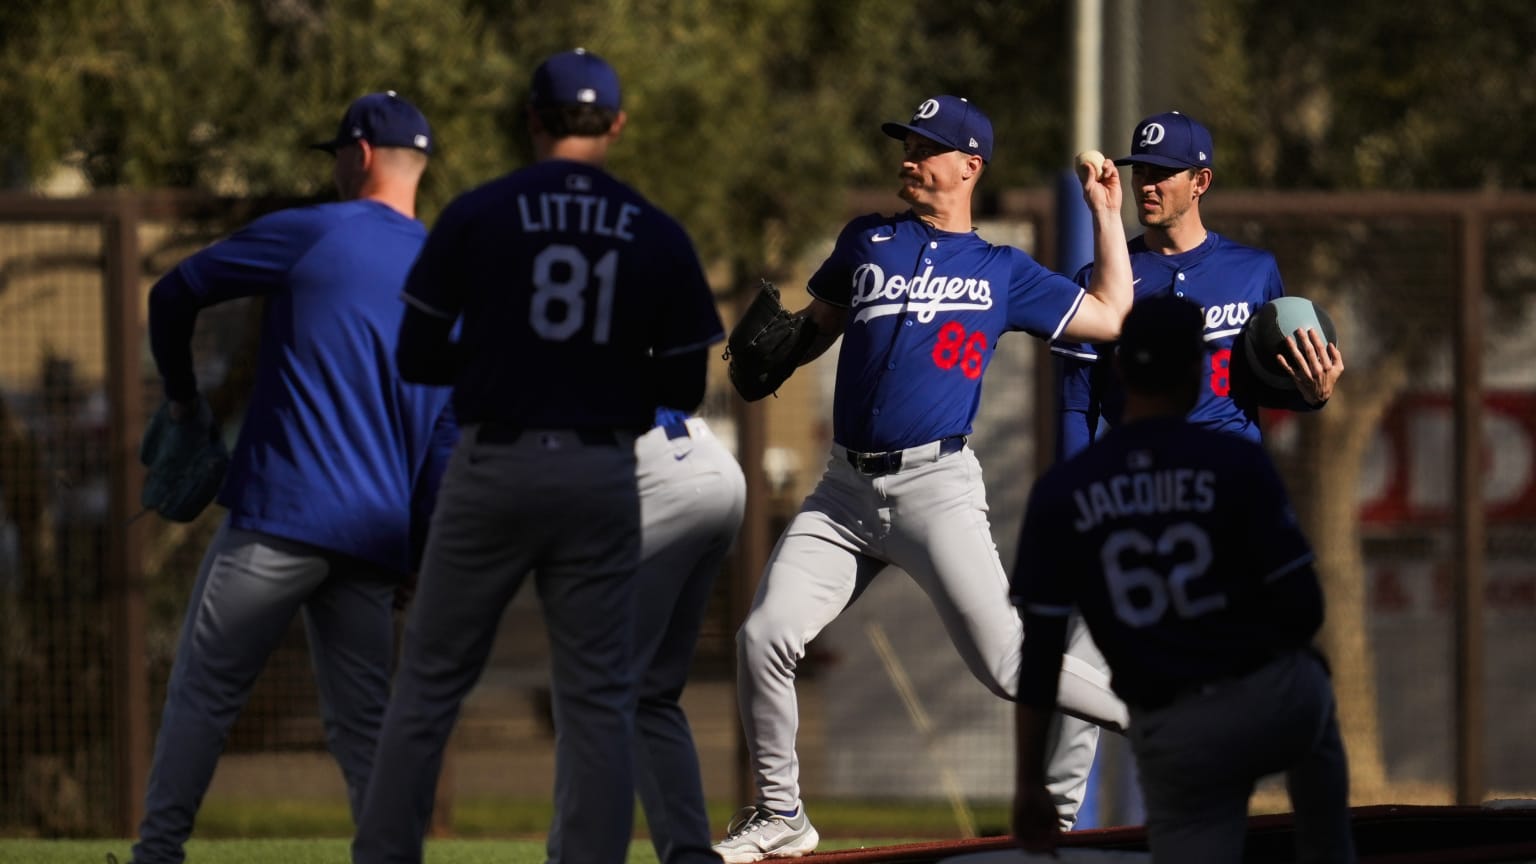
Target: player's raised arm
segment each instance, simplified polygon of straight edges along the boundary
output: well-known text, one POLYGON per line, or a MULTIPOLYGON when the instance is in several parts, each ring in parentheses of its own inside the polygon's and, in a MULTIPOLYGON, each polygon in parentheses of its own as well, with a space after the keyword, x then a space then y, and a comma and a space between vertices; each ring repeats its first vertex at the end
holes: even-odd
POLYGON ((1109 341, 1118 337, 1122 321, 1129 310, 1133 299, 1132 274, 1125 233, 1121 218, 1122 187, 1119 173, 1112 161, 1095 152, 1098 170, 1093 172, 1091 164, 1078 166, 1078 176, 1083 185, 1083 195, 1092 215, 1094 242, 1094 266, 1081 307, 1064 329, 1063 336, 1088 341, 1109 341))

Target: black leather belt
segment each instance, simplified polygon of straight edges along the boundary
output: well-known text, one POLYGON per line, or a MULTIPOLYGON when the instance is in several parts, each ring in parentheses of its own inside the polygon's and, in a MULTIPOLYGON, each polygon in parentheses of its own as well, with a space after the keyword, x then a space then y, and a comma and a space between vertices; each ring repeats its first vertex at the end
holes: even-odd
MULTIPOLYGON (((477 443, 500 445, 508 445, 516 443, 527 430, 523 427, 496 421, 488 421, 480 424, 476 437, 477 443)), ((580 443, 586 446, 623 446, 618 434, 613 429, 595 428, 576 428, 567 430, 574 435, 580 443)))
MULTIPOLYGON (((893 451, 874 453, 864 453, 847 450, 846 457, 849 463, 862 474, 874 476, 895 472, 903 466, 904 451, 893 451)), ((963 449, 967 440, 964 435, 955 435, 939 440, 938 457, 950 455, 963 449)))

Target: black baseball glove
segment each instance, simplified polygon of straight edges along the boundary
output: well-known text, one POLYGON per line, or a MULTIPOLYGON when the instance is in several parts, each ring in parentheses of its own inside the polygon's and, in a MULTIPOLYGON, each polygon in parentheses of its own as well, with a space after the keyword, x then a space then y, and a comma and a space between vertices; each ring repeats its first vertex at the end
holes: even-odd
POLYGON ((207 402, 200 395, 193 416, 176 420, 171 418, 169 403, 163 404, 147 426, 141 443, 140 460, 147 468, 141 499, 142 506, 176 522, 192 522, 219 493, 229 462, 228 453, 207 402))
POLYGON ((776 391, 798 366, 815 340, 818 327, 809 319, 791 314, 782 306, 778 289, 769 281, 763 280, 759 292, 730 333, 724 357, 729 361, 729 377, 740 395, 748 401, 757 401, 776 391))

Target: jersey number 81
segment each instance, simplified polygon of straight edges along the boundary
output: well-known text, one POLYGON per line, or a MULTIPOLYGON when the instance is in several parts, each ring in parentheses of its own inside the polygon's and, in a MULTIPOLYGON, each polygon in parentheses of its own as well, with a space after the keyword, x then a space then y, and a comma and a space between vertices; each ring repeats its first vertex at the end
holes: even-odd
POLYGON ((579 248, 566 244, 552 244, 543 249, 533 260, 532 283, 535 289, 531 297, 530 322, 535 332, 545 340, 561 342, 568 340, 586 324, 588 312, 585 294, 590 282, 595 276, 597 288, 593 312, 592 342, 605 345, 609 340, 613 313, 614 290, 618 266, 618 249, 609 250, 593 265, 579 248))

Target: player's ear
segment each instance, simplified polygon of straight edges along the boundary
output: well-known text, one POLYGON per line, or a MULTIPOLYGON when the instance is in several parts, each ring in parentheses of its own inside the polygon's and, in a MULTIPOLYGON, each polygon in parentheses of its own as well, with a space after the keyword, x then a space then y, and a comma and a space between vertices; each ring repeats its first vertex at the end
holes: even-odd
POLYGON ((617 139, 620 135, 627 121, 627 113, 621 109, 616 114, 607 134, 610 139, 617 139))
POLYGON ((965 165, 962 171, 962 179, 970 179, 979 175, 983 169, 984 165, 984 161, 981 156, 973 154, 965 154, 965 165))
POLYGON ((1209 168, 1192 169, 1192 189, 1194 197, 1197 199, 1205 194, 1209 189, 1213 180, 1213 171, 1209 168))

